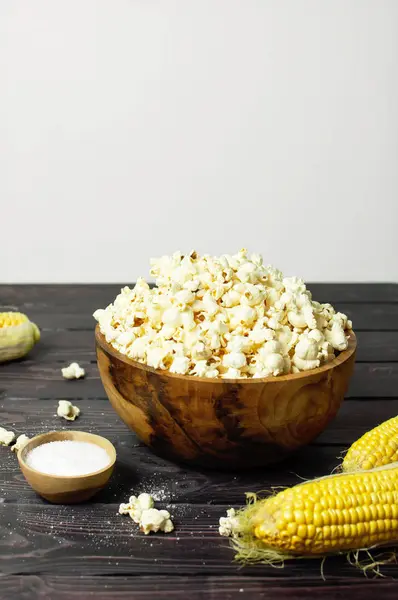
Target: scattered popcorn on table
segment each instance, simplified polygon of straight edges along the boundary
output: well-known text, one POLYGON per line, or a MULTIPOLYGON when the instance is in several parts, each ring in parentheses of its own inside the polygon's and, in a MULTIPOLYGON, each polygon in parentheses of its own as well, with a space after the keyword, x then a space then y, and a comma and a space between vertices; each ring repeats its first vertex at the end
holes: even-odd
POLYGON ((22 434, 17 437, 17 438, 14 444, 12 445, 11 450, 15 452, 18 452, 30 439, 27 435, 23 434, 22 434))
POLYGON ((238 529, 238 520, 236 517, 236 512, 234 508, 227 509, 227 517, 221 517, 219 520, 219 535, 227 537, 233 537, 238 529))
POLYGON ((76 406, 72 405, 71 401, 63 400, 58 401, 57 416, 64 418, 64 419, 74 421, 80 414, 80 409, 76 406))
POLYGON ((346 349, 352 324, 344 314, 335 311, 331 304, 322 304, 314 301, 303 280, 295 277, 284 277, 281 272, 270 266, 264 266, 260 254, 249 254, 244 249, 234 255, 223 255, 219 257, 199 256, 195 251, 185 256, 179 252, 151 260, 150 274, 155 277, 157 287, 151 288, 141 277, 133 289, 124 287, 113 303, 104 309, 96 310, 94 315, 106 340, 117 350, 130 358, 152 367, 178 374, 210 378, 253 378, 275 376, 314 369, 334 359, 335 353, 346 349))
POLYGON ((61 369, 63 377, 66 379, 76 379, 83 378, 85 375, 85 370, 78 365, 80 364, 73 362, 75 363, 72 363, 67 367, 61 369))
POLYGON ((15 439, 15 433, 11 431, 7 431, 4 427, 0 427, 0 445, 9 446, 15 439))
POLYGON ((140 524, 140 528, 146 536, 151 532, 157 533, 155 532, 161 531, 165 533, 169 533, 174 530, 174 526, 170 518, 170 513, 166 510, 159 510, 155 508, 150 508, 142 512, 140 524))
POLYGON ((132 495, 129 499, 129 502, 120 504, 119 509, 119 514, 129 514, 133 521, 138 524, 143 532, 147 535, 151 532, 156 532, 161 531, 165 533, 169 533, 174 530, 174 526, 171 520, 169 512, 165 510, 159 510, 154 507, 154 501, 151 495, 146 493, 142 493, 137 497, 132 495))
POLYGON ((148 493, 143 493, 138 496, 131 496, 128 503, 122 503, 119 508, 119 514, 129 514, 135 523, 140 524, 141 519, 141 515, 144 510, 148 510, 154 507, 154 500, 148 493))

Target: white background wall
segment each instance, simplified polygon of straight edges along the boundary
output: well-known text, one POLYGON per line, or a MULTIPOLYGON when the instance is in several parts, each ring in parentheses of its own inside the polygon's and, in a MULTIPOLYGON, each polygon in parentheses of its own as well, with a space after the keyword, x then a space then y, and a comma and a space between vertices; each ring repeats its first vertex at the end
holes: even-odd
POLYGON ((398 0, 0 0, 0 282, 131 281, 148 272, 148 258, 178 249, 213 253, 232 252, 245 245, 285 271, 312 280, 398 281, 398 0))

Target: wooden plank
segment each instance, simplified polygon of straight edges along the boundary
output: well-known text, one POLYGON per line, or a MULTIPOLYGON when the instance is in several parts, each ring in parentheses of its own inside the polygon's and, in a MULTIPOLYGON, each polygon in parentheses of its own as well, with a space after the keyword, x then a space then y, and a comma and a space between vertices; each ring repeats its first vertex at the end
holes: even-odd
POLYGON ((153 600, 164 598, 171 600, 273 600, 302 600, 319 593, 323 600, 335 600, 339 598, 356 597, 362 600, 373 600, 376 593, 384 600, 396 600, 398 583, 391 580, 361 580, 349 577, 341 578, 336 574, 330 575, 324 583, 320 578, 298 577, 289 577, 284 580, 279 577, 261 576, 245 576, 243 569, 241 574, 227 577, 201 576, 139 576, 82 576, 76 577, 72 575, 10 575, 1 578, 0 600, 13 600, 85 600, 94 596, 96 600, 153 600))
MULTIPOLYGON (((64 421, 54 416, 56 403, 49 400, 38 401, 33 399, 11 398, 1 404, 1 425, 18 433, 25 433, 31 436, 55 429, 81 429, 105 436, 115 444, 118 457, 116 470, 110 485, 102 494, 102 501, 122 501, 134 492, 148 491, 171 502, 206 503, 242 502, 245 492, 295 484, 302 478, 306 479, 330 473, 338 463, 343 451, 366 431, 392 416, 398 414, 398 400, 351 401, 344 403, 337 417, 314 444, 297 453, 279 465, 245 472, 221 472, 187 468, 183 465, 177 465, 156 456, 138 440, 136 436, 119 419, 106 400, 76 401, 83 413, 74 423, 64 421)), ((26 483, 20 471, 15 455, 7 448, 0 448, 0 497, 6 502, 37 502, 37 497, 26 483)))
MULTIPOLYGON (((146 492, 166 502, 196 504, 211 503, 223 505, 244 504, 246 491, 258 492, 276 487, 294 485, 300 482, 303 478, 308 479, 330 473, 340 462, 339 457, 347 446, 310 446, 304 449, 281 464, 254 470, 235 472, 206 471, 172 463, 154 455, 148 448, 130 443, 128 435, 123 436, 117 441, 108 435, 115 445, 117 453, 117 462, 114 473, 109 484, 93 501, 105 503, 124 503, 131 495, 146 492)), ((26 482, 19 468, 15 455, 7 448, 0 448, 0 502, 4 504, 36 504, 40 501, 35 493, 26 482)))
MULTIPOLYGON (((2 304, 0 295, 0 311, 13 310, 20 310, 27 313, 32 321, 36 323, 41 330, 59 331, 66 330, 84 330, 93 331, 96 323, 92 316, 95 309, 101 307, 105 307, 107 303, 99 303, 90 300, 91 304, 71 304, 67 306, 57 305, 50 307, 43 303, 31 304, 30 306, 2 304)), ((357 304, 335 303, 335 308, 348 315, 353 322, 355 331, 398 331, 398 304, 389 303, 357 304)))
MULTIPOLYGON (((63 361, 52 363, 37 363, 29 357, 21 361, 17 361, 0 365, 0 395, 8 392, 15 396, 28 397, 34 395, 43 398, 83 398, 104 397, 105 395, 96 364, 83 360, 78 363, 86 369, 86 378, 78 380, 66 380, 62 378, 61 369, 63 361)), ((398 363, 387 362, 385 363, 356 363, 353 377, 346 398, 398 397, 398 363)), ((79 356, 74 356, 78 360, 79 356)))
MULTIPOLYGON (((31 437, 38 434, 56 429, 82 429, 111 438, 114 443, 122 442, 129 447, 142 445, 135 436, 114 411, 107 399, 94 398, 90 399, 72 399, 73 403, 79 406, 82 414, 72 423, 56 416, 57 400, 14 397, 10 396, 0 400, 1 421, 0 425, 19 433, 25 433, 31 437)), ((314 443, 318 445, 348 445, 378 424, 398 414, 398 398, 385 399, 354 400, 348 400, 343 403, 336 417, 314 443)))
POLYGON ((398 331, 398 304, 355 304, 335 303, 335 309, 344 313, 353 321, 354 331, 398 331))
MULTIPOLYGON (((78 361, 96 362, 94 335, 93 330, 61 330, 57 331, 45 329, 42 333, 40 343, 36 345, 26 360, 37 362, 58 362, 63 364, 78 361)), ((391 362, 398 361, 398 331, 358 331, 357 336, 358 342, 357 361, 366 362, 391 362)))
POLYGON ((352 303, 385 302, 398 302, 398 283, 308 283, 307 287, 311 290, 314 300, 321 302, 337 303, 348 302, 352 303))
MULTIPOLYGON (((86 576, 114 574, 161 575, 185 576, 190 575, 241 575, 241 568, 233 560, 233 554, 226 539, 218 535, 218 520, 225 512, 225 506, 199 505, 166 505, 174 520, 176 528, 172 534, 144 536, 131 519, 117 514, 118 505, 95 503, 68 506, 50 505, 43 501, 37 504, 3 504, 0 546, 1 569, 4 575, 23 574, 53 574, 59 572, 63 575, 86 576)), ((263 576, 284 580, 290 577, 320 578, 320 560, 308 560, 288 561, 283 571, 262 565, 246 567, 244 571, 248 576, 263 576)), ((343 557, 331 557, 324 564, 325 577, 338 573, 339 577, 363 580, 363 574, 357 569, 349 565, 343 557)), ((392 576, 398 576, 398 566, 391 565, 383 568, 384 574, 392 576)))
MULTIPOLYGON (((107 305, 125 285, 134 286, 133 281, 124 283, 104 284, 28 284, 0 285, 0 302, 4 304, 29 307, 35 303, 39 302, 49 307, 62 304, 66 306, 73 303, 80 304, 98 302, 97 307, 107 305)), ((398 302, 398 283, 313 283, 309 282, 307 286, 311 291, 315 300, 322 302, 352 302, 356 303, 383 302, 398 302)))
POLYGON ((357 356, 355 360, 365 362, 391 362, 398 361, 398 331, 393 331, 389 332, 385 331, 359 331, 357 334, 357 356))

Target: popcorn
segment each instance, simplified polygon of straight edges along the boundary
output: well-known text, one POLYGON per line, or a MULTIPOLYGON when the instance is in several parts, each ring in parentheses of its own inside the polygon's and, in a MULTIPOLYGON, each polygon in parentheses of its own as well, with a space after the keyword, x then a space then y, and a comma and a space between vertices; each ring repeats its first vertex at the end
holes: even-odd
POLYGON ((183 375, 187 373, 189 369, 190 365, 190 361, 188 357, 180 356, 175 356, 169 370, 172 373, 182 374, 183 375))
POLYGON ((341 351, 346 349, 348 345, 348 341, 343 328, 342 323, 338 320, 334 320, 332 323, 331 329, 325 329, 325 335, 326 339, 331 345, 335 350, 341 351))
POLYGON ((236 306, 240 304, 241 296, 241 294, 235 290, 228 290, 222 297, 222 301, 224 306, 228 308, 230 308, 236 306))
POLYGON ((140 524, 143 511, 146 511, 152 509, 154 505, 154 501, 151 495, 146 493, 141 493, 138 497, 134 496, 131 496, 128 503, 124 503, 120 504, 119 509, 119 514, 128 514, 135 523, 140 524))
POLYGON ((293 370, 293 372, 296 372, 309 370, 317 368, 320 366, 320 360, 316 359, 313 360, 309 359, 303 359, 295 355, 294 356, 292 361, 294 366, 298 370, 293 370))
POLYGON ((255 254, 250 255, 242 248, 237 254, 214 257, 207 255, 200 256, 194 251, 184 256, 181 252, 151 260, 150 274, 156 278, 157 287, 152 288, 140 277, 133 289, 124 287, 111 306, 95 311, 94 315, 107 342, 130 358, 158 369, 178 374, 210 378, 222 378, 269 377, 311 369, 333 360, 336 351, 344 350, 348 344, 348 332, 353 326, 345 314, 336 312, 330 304, 315 302, 302 279, 284 276, 279 270, 263 264, 262 256, 255 254))
POLYGON ((300 339, 295 348, 295 355, 301 359, 306 360, 315 360, 318 355, 318 342, 314 339, 305 334, 303 334, 300 339))
POLYGON ((227 516, 219 518, 219 535, 227 537, 236 537, 239 529, 239 521, 236 515, 235 509, 231 508, 227 510, 227 516))
POLYGON ((163 370, 167 369, 167 365, 165 361, 169 354, 168 350, 164 347, 152 347, 147 352, 147 358, 146 363, 150 366, 156 369, 161 369, 163 370))
POLYGON ((57 416, 64 418, 64 419, 74 421, 80 414, 80 410, 77 406, 73 406, 71 402, 66 400, 60 400, 58 403, 57 416))
POLYGON ((255 321, 257 314, 253 307, 243 305, 239 305, 239 306, 228 309, 229 321, 229 326, 230 330, 234 330, 236 328, 240 325, 245 325, 243 326, 248 327, 255 321))
POLYGON ((13 431, 9 431, 2 427, 0 427, 0 445, 9 446, 15 439, 15 434, 13 431))
MULTIPOLYGON (((77 379, 81 378, 85 376, 85 370, 78 365, 78 363, 73 362, 75 363, 72 363, 67 367, 61 369, 63 377, 66 379, 77 379)), ((116 331, 116 335, 111 339, 115 339, 117 335, 116 331)))
POLYGON ((240 370, 241 369, 238 369, 230 367, 226 372, 222 374, 222 378, 229 379, 235 379, 240 378, 243 376, 240 370))
POLYGON ((240 352, 230 352, 232 353, 225 354, 223 358, 223 365, 226 367, 231 367, 236 369, 240 369, 244 366, 246 366, 246 357, 244 353, 240 352))
POLYGON ((174 526, 170 518, 170 513, 166 510, 159 510, 155 508, 151 508, 143 511, 141 516, 140 527, 143 532, 146 536, 151 532, 158 532, 159 530, 165 533, 169 533, 174 530, 174 526))
POLYGON ((275 334, 273 330, 266 328, 261 327, 255 328, 249 332, 248 339, 255 344, 263 344, 264 342, 272 340, 275 334))
POLYGON ((14 444, 12 445, 11 450, 15 452, 18 452, 30 439, 27 435, 23 434, 22 434, 17 437, 17 438, 14 444))
POLYGON ((131 358, 140 360, 145 359, 149 340, 147 336, 143 336, 142 338, 138 338, 134 340, 134 341, 129 348, 127 354, 131 358))
POLYGON ((174 307, 167 310, 163 313, 162 320, 163 323, 168 325, 172 327, 178 327, 181 323, 182 319, 181 318, 181 312, 175 307, 174 307))
POLYGON ((252 345, 252 341, 247 337, 240 335, 235 335, 237 336, 232 336, 231 340, 228 342, 227 347, 228 352, 233 353, 249 352, 252 345))
POLYGON ((284 359, 280 354, 274 353, 270 353, 265 357, 264 364, 265 369, 267 370, 274 376, 280 375, 284 373, 285 367, 285 363, 284 359))

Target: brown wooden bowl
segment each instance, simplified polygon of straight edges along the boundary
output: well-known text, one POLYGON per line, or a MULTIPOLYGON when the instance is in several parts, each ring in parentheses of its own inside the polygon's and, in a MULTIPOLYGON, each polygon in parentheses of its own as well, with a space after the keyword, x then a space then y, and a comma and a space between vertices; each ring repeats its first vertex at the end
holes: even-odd
POLYGON ((111 404, 122 419, 156 453, 170 459, 212 468, 244 468, 273 463, 310 442, 321 433, 336 414, 344 398, 354 366, 357 336, 351 331, 348 348, 342 352, 331 362, 317 369, 296 374, 258 379, 212 379, 178 375, 154 369, 126 357, 106 342, 97 325, 95 334, 98 365, 101 379, 111 404))
POLYGON ((50 502, 60 504, 71 504, 83 502, 90 498, 106 485, 112 473, 116 459, 116 451, 113 445, 105 437, 81 431, 54 431, 35 436, 18 451, 18 461, 23 474, 30 485, 36 492, 50 502), (98 471, 80 476, 62 476, 46 474, 29 467, 26 462, 26 456, 32 449, 45 443, 63 440, 72 440, 93 443, 105 449, 110 459, 109 465, 98 471))

